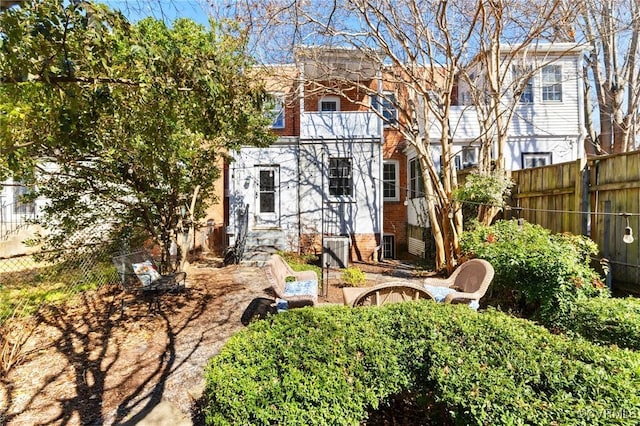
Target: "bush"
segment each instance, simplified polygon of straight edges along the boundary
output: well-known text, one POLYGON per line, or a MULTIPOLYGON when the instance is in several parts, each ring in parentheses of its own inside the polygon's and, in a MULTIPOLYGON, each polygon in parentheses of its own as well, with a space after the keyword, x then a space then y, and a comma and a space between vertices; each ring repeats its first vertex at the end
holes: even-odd
POLYGON ((577 333, 589 340, 600 344, 617 346, 636 350, 640 350, 640 300, 633 298, 580 298, 576 302, 571 314, 561 326, 565 330, 577 333))
POLYGON ((515 221, 497 221, 493 226, 476 225, 462 235, 461 246, 465 256, 482 258, 490 262, 496 271, 491 290, 506 298, 514 290, 521 296, 529 311, 548 325, 554 325, 562 321, 572 309, 575 299, 579 296, 591 297, 608 295, 608 291, 598 275, 589 265, 590 256, 597 253, 597 245, 586 237, 564 234, 552 234, 544 228, 526 222, 520 225, 515 221))
POLYGON ((343 270, 341 276, 343 283, 349 286, 353 287, 357 287, 361 285, 366 281, 366 277, 363 271, 356 267, 350 267, 343 270))
POLYGON ((368 413, 398 395, 411 395, 419 405, 427 394, 430 405, 423 405, 426 418, 440 412, 448 415, 441 423, 474 424, 636 424, 638 419, 628 415, 640 406, 639 355, 632 351, 596 346, 584 340, 555 335, 532 323, 492 310, 479 314, 462 305, 437 305, 428 300, 369 308, 354 309, 338 307, 293 310, 256 323, 230 339, 219 355, 211 360, 206 370, 207 387, 203 398, 207 424, 358 424, 366 420, 368 413))

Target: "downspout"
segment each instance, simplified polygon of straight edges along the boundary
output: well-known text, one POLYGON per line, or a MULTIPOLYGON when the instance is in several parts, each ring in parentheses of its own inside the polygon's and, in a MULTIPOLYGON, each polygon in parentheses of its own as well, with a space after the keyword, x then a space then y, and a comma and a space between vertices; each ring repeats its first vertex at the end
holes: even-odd
MULTIPOLYGON (((378 170, 379 174, 377 184, 377 192, 379 199, 379 215, 380 221, 379 225, 380 229, 379 234, 379 243, 375 250, 376 250, 376 261, 382 260, 383 256, 382 250, 384 238, 384 198, 383 189, 384 175, 383 171, 384 167, 383 149, 384 145, 384 130, 382 118, 380 115, 376 114, 377 120, 377 128, 379 136, 379 142, 378 146, 379 156, 379 163, 378 170)), ((377 98, 382 99, 381 95, 383 91, 381 66, 378 67, 377 74, 377 98)), ((378 108, 383 102, 378 102, 378 108)))
POLYGON ((584 75, 582 71, 583 67, 583 61, 584 61, 582 52, 579 52, 578 58, 577 69, 578 78, 576 79, 578 98, 578 127, 579 125, 576 152, 576 159, 580 158, 585 155, 584 142, 586 138, 586 130, 584 105, 584 75))
MULTIPOLYGON (((297 207, 298 229, 298 254, 301 250, 302 234, 301 205, 301 184, 302 180, 301 167, 301 142, 302 116, 304 112, 304 64, 299 64, 299 78, 298 89, 299 103, 298 120, 299 124, 297 134, 298 139, 297 144, 297 150, 296 154, 297 160, 297 173, 298 177, 297 182, 297 207)), ((295 118, 293 121, 293 133, 296 134, 295 123, 295 118)))

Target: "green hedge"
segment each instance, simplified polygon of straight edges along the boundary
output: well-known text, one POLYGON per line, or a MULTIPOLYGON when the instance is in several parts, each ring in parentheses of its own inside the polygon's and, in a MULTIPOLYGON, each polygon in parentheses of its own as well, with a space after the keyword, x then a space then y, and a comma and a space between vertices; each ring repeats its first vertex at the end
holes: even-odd
POLYGON ((640 351, 640 300, 630 297, 628 298, 582 298, 577 300, 571 313, 560 326, 565 330, 577 333, 591 341, 606 345, 615 345, 640 351))
POLYGON ((479 314, 461 305, 438 305, 428 301, 392 305, 381 308, 350 308, 338 307, 293 310, 256 323, 232 338, 217 357, 211 359, 206 371, 207 384, 203 404, 207 424, 358 424, 366 420, 367 413, 396 395, 408 393, 420 401, 420 395, 430 395, 431 401, 446 408, 434 411, 449 413, 449 421, 459 424, 637 424, 640 404, 640 359, 636 352, 621 349, 600 347, 584 340, 555 335, 532 323, 492 310, 479 314))

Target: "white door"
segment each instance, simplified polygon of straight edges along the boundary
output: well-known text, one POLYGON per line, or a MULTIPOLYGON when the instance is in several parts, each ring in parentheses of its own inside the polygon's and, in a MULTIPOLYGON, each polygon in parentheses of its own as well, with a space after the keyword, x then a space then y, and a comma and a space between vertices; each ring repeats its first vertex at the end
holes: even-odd
POLYGON ((280 202, 279 179, 279 166, 258 166, 256 172, 257 172, 256 181, 256 227, 279 227, 280 223, 280 202))

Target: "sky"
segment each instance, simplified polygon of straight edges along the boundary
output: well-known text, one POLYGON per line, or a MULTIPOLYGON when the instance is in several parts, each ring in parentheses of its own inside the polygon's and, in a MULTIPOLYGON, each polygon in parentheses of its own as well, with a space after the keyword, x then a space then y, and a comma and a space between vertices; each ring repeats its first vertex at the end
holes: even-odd
POLYGON ((97 0, 98 2, 106 4, 112 9, 119 10, 132 21, 136 21, 150 16, 171 23, 176 19, 182 17, 191 19, 199 23, 206 25, 208 24, 208 15, 213 7, 224 7, 223 1, 217 0, 110 0, 97 0))

